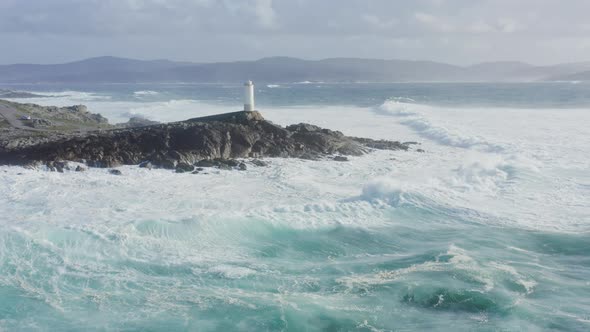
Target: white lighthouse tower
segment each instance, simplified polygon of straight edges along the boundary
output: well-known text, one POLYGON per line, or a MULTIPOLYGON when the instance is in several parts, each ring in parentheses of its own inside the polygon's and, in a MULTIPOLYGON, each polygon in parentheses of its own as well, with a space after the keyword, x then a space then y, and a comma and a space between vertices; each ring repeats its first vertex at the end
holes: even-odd
POLYGON ((251 81, 247 81, 244 85, 244 111, 254 111, 255 106, 254 99, 254 83, 251 81))

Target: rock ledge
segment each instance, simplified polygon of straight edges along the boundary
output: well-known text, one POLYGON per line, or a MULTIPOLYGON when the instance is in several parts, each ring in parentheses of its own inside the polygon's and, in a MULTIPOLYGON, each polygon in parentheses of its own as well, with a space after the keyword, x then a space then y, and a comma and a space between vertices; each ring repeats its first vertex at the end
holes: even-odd
MULTIPOLYGON (((21 165, 43 162, 51 162, 67 160, 85 160, 89 166, 109 168, 124 165, 150 164, 156 167, 175 168, 180 164, 187 165, 194 165, 203 160, 222 160, 238 158, 287 157, 292 158, 315 159, 331 155, 354 156, 362 155, 374 149, 401 150, 408 150, 409 145, 398 142, 349 137, 338 131, 334 131, 307 124, 296 124, 285 128, 266 121, 259 112, 246 112, 242 111, 192 119, 180 122, 152 125, 134 128, 117 129, 100 132, 90 132, 83 135, 58 139, 6 150, 0 152, 0 164, 21 165)), ((191 168, 184 166, 186 172, 191 168)))

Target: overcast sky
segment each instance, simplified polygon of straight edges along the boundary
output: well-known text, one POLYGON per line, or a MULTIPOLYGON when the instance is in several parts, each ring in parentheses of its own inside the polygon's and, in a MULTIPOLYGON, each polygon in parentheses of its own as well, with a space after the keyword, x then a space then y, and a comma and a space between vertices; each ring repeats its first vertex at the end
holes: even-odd
POLYGON ((335 57, 393 58, 443 61, 455 64, 470 64, 483 61, 518 60, 539 64, 563 62, 590 61, 590 0, 0 0, 0 63, 57 63, 104 55, 149 59, 164 58, 197 62, 208 62, 255 59, 268 56, 282 55, 312 59, 335 57))

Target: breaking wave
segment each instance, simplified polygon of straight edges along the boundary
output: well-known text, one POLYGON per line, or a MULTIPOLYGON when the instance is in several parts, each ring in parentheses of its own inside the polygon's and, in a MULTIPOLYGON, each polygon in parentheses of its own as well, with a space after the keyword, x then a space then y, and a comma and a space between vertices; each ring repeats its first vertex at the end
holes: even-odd
MULTIPOLYGON (((55 106, 61 106, 61 102, 60 104, 59 101, 66 101, 70 104, 78 102, 99 101, 107 101, 112 100, 112 96, 109 95, 91 92, 73 91, 67 90, 69 91, 51 92, 32 92, 32 93, 43 96, 48 97, 40 100, 41 103, 49 103, 53 102, 58 101, 58 105, 55 106)), ((37 98, 27 98, 28 103, 30 101, 37 104, 37 98)))
POLYGON ((141 91, 136 91, 135 90, 134 95, 139 96, 150 96, 157 95, 160 93, 155 91, 149 90, 143 90, 141 91))
MULTIPOLYGON (((545 161, 559 158, 551 154, 563 147, 541 139, 541 147, 528 155, 529 146, 511 146, 487 133, 504 132, 503 125, 478 137, 460 119, 479 120, 474 112, 457 115, 445 109, 415 104, 415 100, 398 98, 371 109, 352 106, 283 107, 264 111, 265 116, 282 124, 303 120, 359 136, 419 141, 427 152, 379 151, 344 162, 268 159, 269 167, 249 167, 247 172, 212 170, 205 175, 179 174, 164 170, 121 166, 122 176, 114 177, 104 169, 60 173, 0 166, 0 317, 0 330, 15 330, 48 326, 56 330, 79 330, 108 325, 111 329, 146 330, 274 330, 388 330, 395 326, 410 326, 417 330, 431 330, 446 326, 464 326, 470 329, 542 330, 550 327, 586 331, 589 264, 584 258, 587 251, 587 181, 576 173, 550 169, 533 157, 542 152, 545 161), (556 311, 552 303, 569 303, 556 311)), ((230 107, 186 99, 145 102, 104 100, 89 101, 90 109, 114 118, 140 115, 164 122, 234 110, 230 107)), ((506 141, 517 141, 521 137, 508 131, 506 141)), ((572 142, 587 147, 583 137, 572 142)), ((44 102, 53 105, 61 96, 44 102)), ((70 105, 74 97, 62 97, 70 105)), ((499 123, 483 123, 486 128, 499 123)))
POLYGON ((390 116, 401 117, 400 123, 412 129, 423 137, 435 141, 440 144, 467 149, 473 148, 483 150, 489 152, 503 152, 505 147, 495 143, 490 142, 484 138, 479 136, 467 136, 458 131, 449 129, 443 126, 435 124, 425 117, 420 111, 421 108, 428 108, 428 106, 420 105, 411 103, 412 99, 404 98, 398 98, 387 101, 380 106, 374 109, 376 113, 390 116))

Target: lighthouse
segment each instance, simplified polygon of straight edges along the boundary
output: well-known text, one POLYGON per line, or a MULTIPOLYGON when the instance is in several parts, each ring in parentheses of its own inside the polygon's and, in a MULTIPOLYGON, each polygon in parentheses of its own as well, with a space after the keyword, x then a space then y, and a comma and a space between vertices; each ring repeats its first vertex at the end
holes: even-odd
POLYGON ((244 111, 254 111, 255 106, 254 101, 254 85, 252 81, 247 81, 244 85, 244 111))

